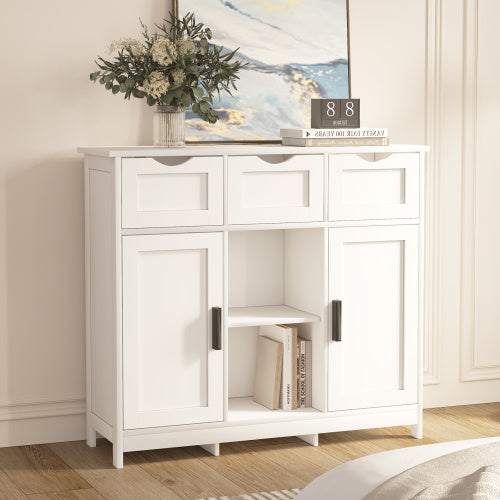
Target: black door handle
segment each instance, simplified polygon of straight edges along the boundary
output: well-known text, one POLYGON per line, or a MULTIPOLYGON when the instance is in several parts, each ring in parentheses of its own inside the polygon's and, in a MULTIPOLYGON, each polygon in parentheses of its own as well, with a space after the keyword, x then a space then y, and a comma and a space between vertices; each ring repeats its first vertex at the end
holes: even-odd
POLYGON ((342 300, 332 300, 332 340, 339 343, 342 339, 342 300))
POLYGON ((212 307, 212 348, 215 350, 222 350, 222 316, 221 318, 222 313, 222 309, 219 307, 212 307))

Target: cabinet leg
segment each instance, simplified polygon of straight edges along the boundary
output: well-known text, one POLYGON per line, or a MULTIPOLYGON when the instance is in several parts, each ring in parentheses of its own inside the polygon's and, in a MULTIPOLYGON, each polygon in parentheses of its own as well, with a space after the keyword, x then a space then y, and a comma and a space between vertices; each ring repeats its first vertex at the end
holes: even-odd
POLYGON ((118 469, 122 469, 123 467, 123 447, 116 444, 116 443, 114 444, 113 445, 113 463, 114 467, 118 469))
POLYGON ((319 442, 319 435, 317 434, 310 434, 306 435, 301 435, 297 436, 298 438, 311 445, 312 446, 318 446, 319 442))
POLYGON ((97 435, 96 431, 94 429, 87 425, 87 435, 86 433, 87 439, 87 445, 90 447, 96 447, 96 443, 97 435))
POLYGON ((200 445, 200 447, 207 451, 209 453, 216 457, 220 455, 220 447, 219 443, 213 443, 215 444, 210 444, 200 445))
POLYGON ((419 419, 419 421, 417 424, 411 425, 411 436, 414 438, 418 439, 422 439, 423 437, 423 424, 422 419, 419 419))

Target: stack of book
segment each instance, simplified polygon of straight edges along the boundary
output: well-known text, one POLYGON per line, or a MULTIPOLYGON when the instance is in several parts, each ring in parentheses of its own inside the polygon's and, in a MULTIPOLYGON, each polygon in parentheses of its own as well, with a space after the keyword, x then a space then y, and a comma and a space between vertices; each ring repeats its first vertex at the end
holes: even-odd
POLYGON ((254 394, 254 401, 270 409, 280 409, 289 410, 310 407, 312 406, 312 377, 311 364, 312 358, 311 341, 297 336, 297 327, 284 325, 269 325, 260 327, 260 334, 258 340, 254 394))
POLYGON ((282 138, 282 144, 288 146, 320 147, 341 146, 387 146, 389 143, 388 132, 386 128, 310 128, 306 129, 280 129, 280 135, 282 138))

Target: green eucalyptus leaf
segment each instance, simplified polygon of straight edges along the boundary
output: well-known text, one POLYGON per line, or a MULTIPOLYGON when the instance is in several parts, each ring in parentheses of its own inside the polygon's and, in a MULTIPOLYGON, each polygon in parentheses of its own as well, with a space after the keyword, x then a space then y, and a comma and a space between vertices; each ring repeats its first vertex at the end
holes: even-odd
POLYGON ((125 82, 125 86, 130 90, 131 89, 135 86, 136 82, 135 82, 134 78, 128 77, 125 82))
POLYGON ((111 89, 113 85, 112 81, 108 81, 105 85, 105 87, 107 90, 111 89))
POLYGON ((132 95, 137 98, 143 98, 147 95, 142 91, 139 90, 135 88, 133 89, 132 90, 132 95))
POLYGON ((113 94, 117 94, 118 93, 120 88, 119 85, 114 85, 112 88, 112 92, 113 94))
POLYGON ((187 107, 191 106, 192 100, 190 95, 188 94, 183 94, 181 98, 181 103, 185 106, 187 107))
POLYGON ((104 76, 100 78, 99 82, 100 84, 104 84, 105 83, 104 76))
POLYGON ((157 103, 155 98, 149 95, 147 97, 147 103, 149 106, 153 106, 157 103))
POLYGON ((204 100, 201 100, 199 104, 202 111, 202 112, 207 113, 210 109, 210 104, 204 100))
POLYGON ((204 94, 204 90, 203 89, 199 87, 195 87, 194 89, 193 87, 193 91, 196 97, 201 98, 202 98, 204 94))

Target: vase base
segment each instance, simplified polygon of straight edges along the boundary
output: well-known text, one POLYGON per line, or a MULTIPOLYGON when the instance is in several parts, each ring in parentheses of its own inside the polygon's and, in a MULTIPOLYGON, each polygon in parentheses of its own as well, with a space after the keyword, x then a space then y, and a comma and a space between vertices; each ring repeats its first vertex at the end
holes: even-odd
POLYGON ((153 144, 154 147, 165 148, 183 148, 185 147, 185 143, 171 144, 155 144, 157 143, 153 144))

